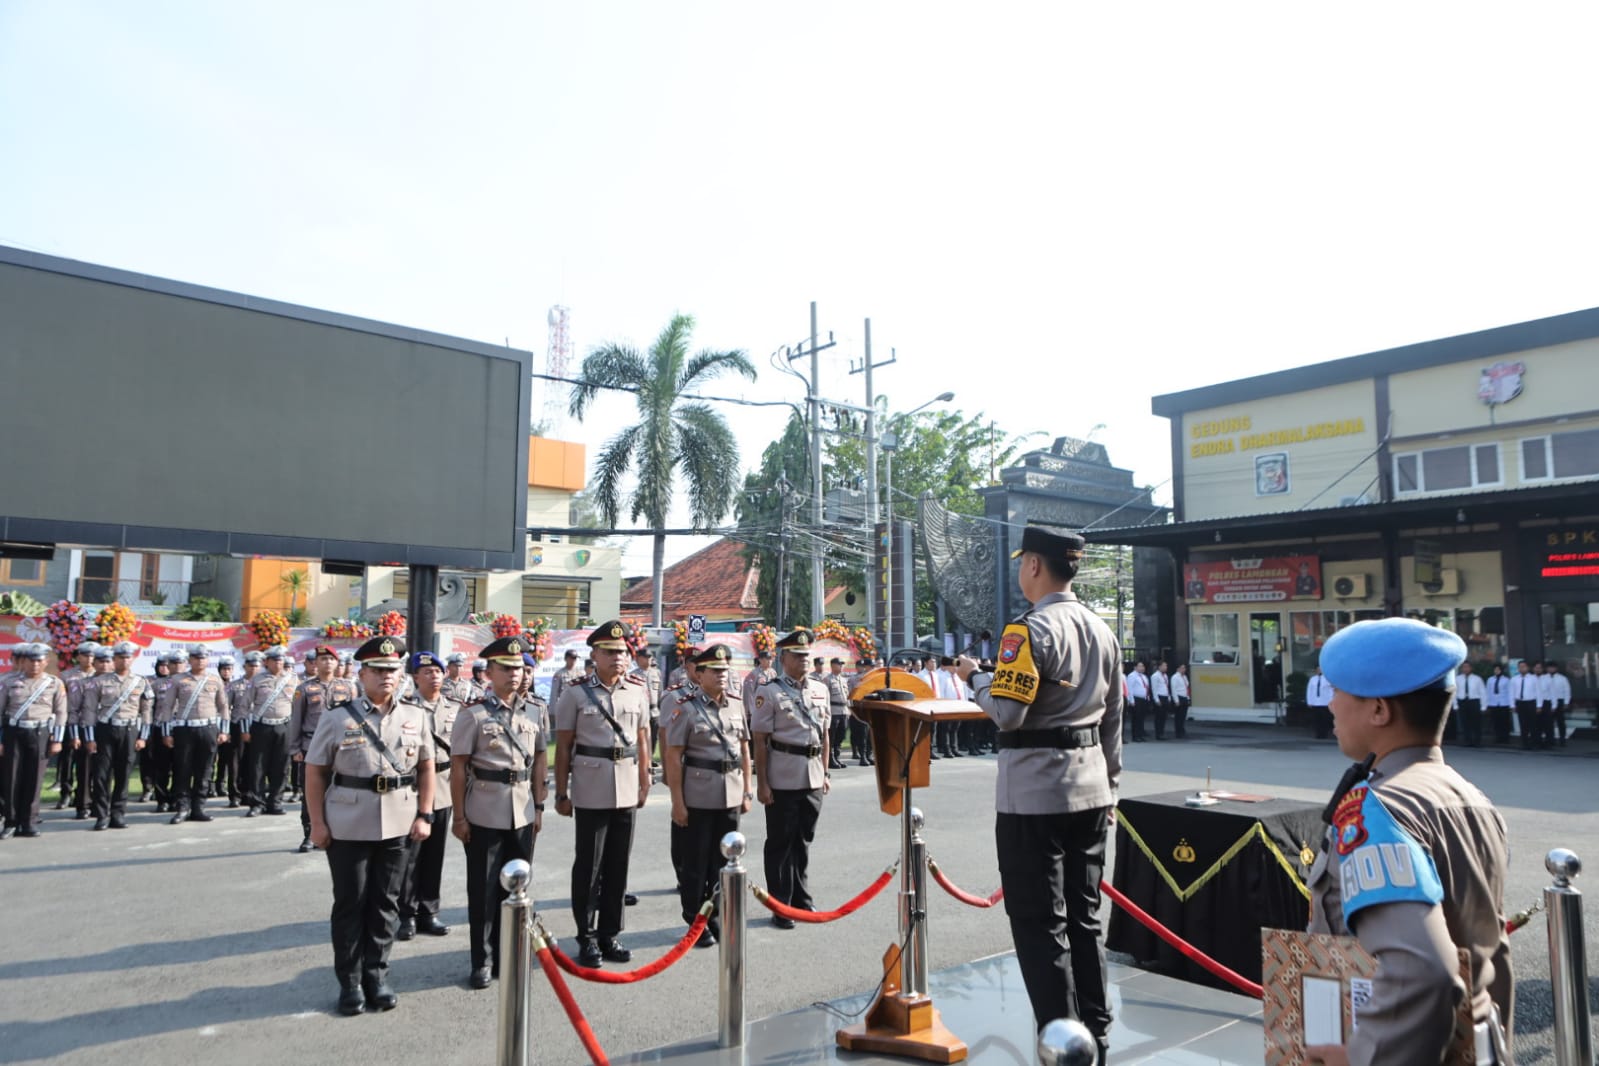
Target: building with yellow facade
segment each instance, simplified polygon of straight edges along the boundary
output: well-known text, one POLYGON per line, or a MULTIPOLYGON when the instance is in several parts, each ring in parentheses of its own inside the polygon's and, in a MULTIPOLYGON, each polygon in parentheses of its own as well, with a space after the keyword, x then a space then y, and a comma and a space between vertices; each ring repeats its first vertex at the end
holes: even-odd
POLYGON ((1357 619, 1403 614, 1454 630, 1467 641, 1473 660, 1512 663, 1524 658, 1558 661, 1571 682, 1577 707, 1592 707, 1599 687, 1599 308, 1155 397, 1152 410, 1171 421, 1174 521, 1166 525, 1086 531, 1092 541, 1165 548, 1172 554, 1176 603, 1144 631, 1160 633, 1160 647, 1139 649, 1140 656, 1190 662, 1195 708, 1274 709, 1294 675, 1312 671, 1327 635, 1357 619))

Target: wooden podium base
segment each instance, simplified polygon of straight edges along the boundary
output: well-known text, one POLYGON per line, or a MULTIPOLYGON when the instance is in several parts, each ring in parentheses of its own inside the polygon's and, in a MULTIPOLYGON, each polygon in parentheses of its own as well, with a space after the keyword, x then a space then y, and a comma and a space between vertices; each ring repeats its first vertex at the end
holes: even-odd
POLYGON ((902 991, 899 945, 892 945, 884 955, 885 982, 882 989, 867 1012, 865 1022, 838 1030, 836 1036, 837 1045, 846 1050, 888 1054, 945 1064, 964 1061, 969 1053, 966 1044, 943 1026, 941 1019, 929 996, 908 997, 902 991))

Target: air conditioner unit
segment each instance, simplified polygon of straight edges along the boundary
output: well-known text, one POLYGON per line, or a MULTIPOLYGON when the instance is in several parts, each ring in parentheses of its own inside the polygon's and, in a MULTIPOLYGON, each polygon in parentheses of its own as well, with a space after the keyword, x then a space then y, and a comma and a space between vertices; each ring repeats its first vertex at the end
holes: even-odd
POLYGON ((1346 599, 1363 599, 1369 596, 1369 577, 1365 574, 1338 575, 1333 581, 1332 588, 1335 597, 1346 599))
POLYGON ((1446 568, 1439 571, 1440 581, 1427 585, 1423 585, 1422 590, 1424 594, 1432 596, 1452 596, 1460 594, 1460 581, 1459 570, 1452 568, 1446 568))

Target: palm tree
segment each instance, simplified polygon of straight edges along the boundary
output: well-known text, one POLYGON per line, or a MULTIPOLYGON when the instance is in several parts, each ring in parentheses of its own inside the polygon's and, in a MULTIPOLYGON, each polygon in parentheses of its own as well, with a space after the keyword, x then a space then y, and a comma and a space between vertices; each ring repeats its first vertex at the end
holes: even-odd
POLYGON ((569 414, 581 421, 602 388, 633 392, 639 418, 604 444, 597 458, 592 494, 608 525, 614 526, 625 506, 634 522, 643 516, 653 531, 653 625, 661 626, 666 521, 678 473, 686 480, 694 527, 708 528, 719 522, 731 506, 739 467, 736 442, 723 417, 708 404, 684 397, 692 388, 730 371, 754 381, 756 371, 743 350, 688 352, 694 321, 690 315, 676 314, 647 352, 614 343, 594 348, 581 364, 581 383, 572 387, 569 414), (636 463, 636 488, 624 499, 621 480, 636 463))
POLYGON ((299 624, 304 619, 298 604, 300 595, 309 591, 310 583, 306 569, 295 569, 283 573, 280 577, 279 584, 280 590, 288 592, 291 598, 288 616, 292 625, 299 624))

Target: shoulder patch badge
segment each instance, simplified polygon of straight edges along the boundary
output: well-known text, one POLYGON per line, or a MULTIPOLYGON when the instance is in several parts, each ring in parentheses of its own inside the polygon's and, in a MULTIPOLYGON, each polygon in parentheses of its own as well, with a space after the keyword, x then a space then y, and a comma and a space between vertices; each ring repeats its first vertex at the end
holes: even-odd
POLYGON ((993 696, 1010 699, 1028 705, 1036 698, 1039 685, 1039 675, 1031 653, 1028 630, 1025 622, 1009 623, 1001 637, 999 659, 989 691, 993 696))

